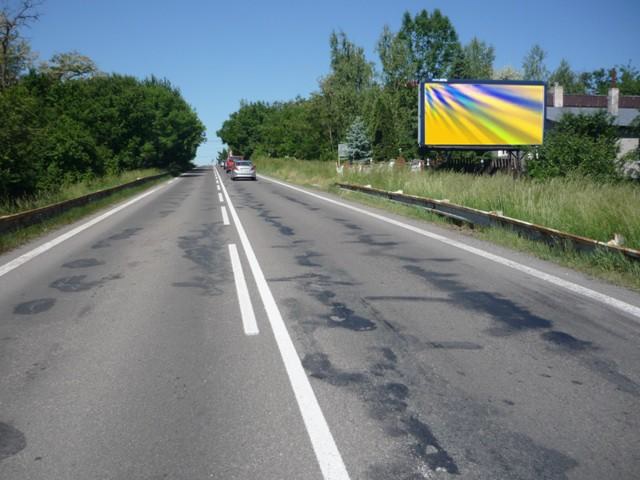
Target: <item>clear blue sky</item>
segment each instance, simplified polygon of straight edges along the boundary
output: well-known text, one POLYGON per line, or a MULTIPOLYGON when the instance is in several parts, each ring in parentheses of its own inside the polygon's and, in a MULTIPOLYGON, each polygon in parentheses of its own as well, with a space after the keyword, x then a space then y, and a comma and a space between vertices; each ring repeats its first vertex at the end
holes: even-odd
POLYGON ((640 0, 580 1, 545 0, 531 1, 505 0, 464 1, 356 0, 226 1, 110 0, 44 0, 41 19, 25 32, 41 59, 47 59, 54 53, 75 50, 92 58, 101 70, 145 77, 152 74, 166 78, 180 88, 187 101, 194 107, 207 127, 208 142, 199 149, 197 163, 209 162, 222 147, 215 133, 229 114, 237 109, 241 99, 275 101, 304 96, 317 89, 318 79, 328 72, 328 39, 332 30, 343 30, 353 42, 365 48, 369 60, 376 61, 375 45, 385 23, 396 30, 406 9, 413 14, 424 8, 430 11, 437 7, 451 19, 463 44, 475 36, 493 45, 496 51, 495 68, 510 65, 520 67, 524 56, 533 43, 538 43, 548 52, 547 67, 552 71, 564 56, 576 70, 589 70, 630 62, 640 68, 640 0))

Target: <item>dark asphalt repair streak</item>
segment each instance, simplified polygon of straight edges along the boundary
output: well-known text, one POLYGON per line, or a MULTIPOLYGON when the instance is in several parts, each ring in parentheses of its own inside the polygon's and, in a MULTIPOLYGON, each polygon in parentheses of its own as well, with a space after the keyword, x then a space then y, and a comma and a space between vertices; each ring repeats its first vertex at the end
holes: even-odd
POLYGON ((332 311, 329 317, 329 326, 334 327, 340 327, 355 331, 368 331, 376 329, 376 325, 371 321, 354 313, 355 312, 341 303, 331 303, 332 311))
MULTIPOLYGON (((433 288, 443 291, 448 294, 449 299, 429 299, 425 296, 425 301, 434 301, 438 302, 447 301, 465 309, 484 312, 500 325, 486 330, 487 334, 498 337, 502 337, 533 330, 542 331, 540 338, 557 349, 558 353, 569 354, 573 355, 592 371, 611 383, 619 390, 630 394, 636 397, 640 397, 640 385, 619 371, 617 363, 612 360, 600 358, 594 355, 599 349, 590 342, 579 339, 565 332, 552 330, 554 323, 549 320, 538 316, 512 301, 490 292, 478 291, 467 288, 462 282, 456 280, 453 274, 434 272, 415 265, 405 265, 404 269, 424 280, 433 288)), ((547 374, 541 374, 548 379, 552 377, 547 374)))
POLYGON ((107 237, 107 238, 96 243, 92 247, 93 249, 97 249, 110 247, 112 242, 115 241, 125 240, 130 238, 134 236, 143 229, 140 227, 134 227, 132 228, 128 228, 117 234, 107 237))
MULTIPOLYGON (((459 474, 459 470, 454 460, 441 445, 429 427, 410 411, 407 401, 410 395, 409 387, 399 382, 388 382, 367 374, 342 371, 333 366, 327 355, 323 353, 306 354, 302 361, 303 366, 308 372, 310 376, 338 387, 345 387, 354 389, 366 399, 366 405, 371 416, 383 424, 386 431, 394 437, 412 439, 408 449, 412 455, 426 464, 431 471, 445 471, 451 474, 459 474)), ((412 478, 422 469, 418 466, 397 464, 393 466, 393 477, 388 477, 390 465, 372 467, 370 478, 412 478), (380 477, 382 470, 386 471, 380 477)), ((395 369, 395 354, 389 349, 381 350, 383 362, 391 362, 390 369, 395 369)))
POLYGON ((23 315, 32 315, 41 313, 47 311, 53 307, 56 302, 56 300, 52 298, 42 298, 22 303, 14 307, 14 314, 23 315))
POLYGON ((102 286, 108 282, 123 278, 121 274, 108 275, 97 280, 89 281, 84 280, 88 277, 85 275, 81 275, 65 277, 53 281, 49 286, 54 289, 67 293, 74 292, 78 292, 90 290, 94 288, 102 286))
MULTIPOLYGON (((373 472, 380 466, 374 466, 371 472, 372 478, 411 478, 423 469, 420 465, 426 465, 432 471, 445 471, 456 476, 459 470, 454 460, 440 444, 431 430, 408 406, 409 386, 399 381, 386 381, 385 373, 396 369, 397 355, 389 348, 383 348, 378 351, 380 358, 373 366, 370 373, 348 372, 342 371, 333 366, 327 354, 319 352, 311 353, 304 356, 302 364, 311 377, 328 383, 334 386, 354 389, 360 395, 364 396, 371 417, 382 423, 388 432, 392 432, 392 436, 400 438, 404 437, 413 438, 411 445, 407 445, 406 453, 418 459, 418 467, 412 462, 404 462, 394 466, 393 476, 378 476, 373 472)), ((374 322, 359 314, 342 302, 336 301, 338 295, 334 289, 337 285, 344 286, 353 286, 354 282, 334 280, 331 276, 317 273, 310 273, 298 276, 274 279, 270 281, 295 281, 299 288, 329 309, 327 326, 344 328, 357 332, 374 331, 377 327, 374 322)), ((323 266, 308 261, 309 258, 319 258, 323 255, 307 249, 303 254, 296 256, 297 263, 301 266, 318 268, 323 266)), ((371 246, 390 246, 392 242, 379 242, 367 235, 362 239, 371 246)), ((361 300, 359 304, 376 316, 374 308, 361 300)), ((311 326, 311 333, 319 326, 316 322, 303 322, 303 326, 311 326)))
MULTIPOLYGON (((577 465, 576 461, 560 452, 540 445, 527 436, 505 429, 490 420, 501 413, 498 409, 488 410, 485 401, 473 400, 466 395, 452 392, 448 382, 424 366, 414 364, 416 351, 435 350, 482 350, 483 346, 472 342, 458 341, 423 341, 400 332, 363 299, 355 301, 359 310, 369 312, 358 317, 365 320, 371 315, 382 328, 371 341, 380 341, 388 346, 372 347, 375 356, 364 371, 345 371, 335 367, 314 334, 323 323, 309 318, 318 318, 316 309, 307 314, 296 299, 292 298, 284 302, 290 313, 290 318, 298 318, 300 327, 309 335, 303 365, 310 377, 338 388, 348 389, 361 399, 371 418, 377 421, 398 448, 389 460, 368 466, 366 477, 375 480, 429 478, 436 472, 446 475, 459 475, 463 473, 458 461, 464 460, 465 465, 484 465, 494 478, 550 478, 565 479, 568 471, 577 465), (438 420, 438 425, 446 424, 459 433, 446 440, 455 444, 467 445, 464 450, 456 450, 459 460, 443 444, 423 413, 431 411, 436 407, 426 408, 419 395, 412 400, 411 390, 415 384, 416 389, 426 388, 431 394, 431 400, 447 399, 445 409, 437 408, 440 414, 451 411, 456 412, 454 416, 438 420), (489 425, 488 433, 501 448, 487 449, 482 440, 489 425), (404 360, 400 369, 396 348, 403 352, 404 360), (535 464, 536 477, 532 477, 531 462, 535 464)), ((294 282, 299 289, 330 309, 328 322, 324 319, 324 325, 337 328, 336 321, 355 314, 350 308, 355 302, 339 302, 356 283, 343 273, 337 272, 333 275, 319 272, 322 267, 314 267, 314 271, 295 276, 270 279, 269 281, 294 282), (330 319, 335 306, 342 317, 330 319)), ((532 325, 538 328, 552 324, 544 319, 528 321, 525 310, 515 312, 516 317, 508 325, 516 327, 512 333, 528 329, 524 325, 532 325)), ((501 404, 506 408, 512 408, 513 402, 507 398, 501 404)), ((306 244, 302 252, 311 252, 306 244)))
POLYGON ((18 453, 24 449, 27 444, 25 436, 21 431, 6 423, 0 422, 0 462, 18 453))
POLYGON ((105 263, 94 258, 89 258, 85 259, 79 259, 71 261, 62 265, 63 268, 75 269, 82 268, 89 268, 97 266, 105 265, 105 263))
POLYGON ((564 332, 551 330, 553 331, 545 332, 541 335, 542 339, 568 350, 575 351, 581 351, 594 348, 591 342, 583 341, 576 338, 571 335, 564 332))
POLYGON ((226 284, 230 274, 226 251, 219 248, 219 238, 224 227, 218 224, 208 223, 203 225, 198 229, 188 233, 191 234, 179 237, 178 246, 183 252, 183 257, 192 262, 200 270, 207 275, 196 275, 187 280, 174 282, 172 286, 180 288, 190 288, 199 290, 202 295, 220 296, 225 292, 219 287, 226 284))
POLYGON ((490 292, 468 289, 463 283, 456 280, 454 274, 436 272, 427 270, 421 267, 413 265, 405 265, 404 269, 428 283, 431 287, 446 292, 449 296, 449 300, 435 299, 430 301, 448 301, 458 306, 471 310, 485 312, 500 325, 486 332, 495 336, 503 336, 529 330, 552 328, 553 323, 548 320, 535 315, 525 308, 507 299, 490 292))

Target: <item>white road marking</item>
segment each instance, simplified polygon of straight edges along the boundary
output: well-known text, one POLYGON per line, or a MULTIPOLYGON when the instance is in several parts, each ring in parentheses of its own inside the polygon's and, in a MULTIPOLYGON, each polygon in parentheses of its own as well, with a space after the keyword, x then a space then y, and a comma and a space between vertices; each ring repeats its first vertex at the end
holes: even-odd
POLYGON ((218 193, 218 197, 220 202, 223 203, 224 203, 224 201, 222 193, 218 193))
MULTIPOLYGON (((130 206, 150 195, 154 193, 165 185, 161 185, 138 196, 119 206, 81 225, 50 241, 43 244, 0 267, 0 277, 1 277, 31 260, 69 239, 130 206)), ((171 183, 173 181, 168 181, 167 185, 171 183)))
POLYGON ((280 312, 251 245, 225 187, 221 181, 228 206, 259 291, 262 300, 291 385, 302 417, 320 468, 325 480, 349 480, 349 476, 340 453, 299 358, 280 312))
POLYGON ((259 332, 247 285, 245 279, 239 255, 235 244, 228 244, 234 278, 243 324, 244 331, 246 335, 257 335, 259 332))
POLYGON ((222 206, 221 209, 223 221, 224 226, 225 225, 230 225, 230 223, 226 208, 225 206, 222 206))
POLYGON ((471 253, 529 275, 588 298, 612 307, 640 319, 640 308, 596 291, 533 268, 452 239, 422 229, 342 202, 328 198, 270 178, 259 175, 260 178, 321 200, 362 214, 390 224, 471 253))
POLYGON ((220 191, 221 189, 219 184, 217 184, 217 190, 220 191))

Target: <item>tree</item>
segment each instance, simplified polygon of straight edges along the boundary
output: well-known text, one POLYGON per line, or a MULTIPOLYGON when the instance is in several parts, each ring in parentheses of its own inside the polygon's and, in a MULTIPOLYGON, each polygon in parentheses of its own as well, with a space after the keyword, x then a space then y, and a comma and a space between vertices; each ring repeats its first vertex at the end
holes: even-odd
POLYGON ((263 123, 266 116, 270 108, 265 102, 251 102, 241 101, 239 110, 231 114, 229 118, 216 133, 224 143, 228 145, 235 154, 243 155, 248 158, 252 155, 256 147, 262 143, 262 136, 260 127, 263 123))
POLYGON ((494 71, 492 77, 495 80, 523 80, 523 73, 514 67, 508 65, 506 66, 494 71))
POLYGON ((376 47, 382 66, 382 79, 384 85, 400 88, 407 82, 416 80, 410 59, 409 44, 398 35, 393 33, 386 24, 376 47))
POLYGON ((371 146, 368 138, 365 124, 361 117, 356 117, 356 118, 349 128, 346 135, 346 140, 349 159, 352 161, 356 161, 371 158, 371 146))
POLYGON ((577 80, 580 85, 587 93, 597 95, 606 95, 609 89, 613 84, 613 76, 616 71, 616 85, 619 89, 621 95, 640 95, 640 71, 629 63, 626 65, 619 65, 614 68, 607 69, 602 68, 589 72, 584 72, 579 75, 577 80))
POLYGON ((541 81, 545 81, 548 77, 549 74, 544 62, 547 54, 539 44, 534 44, 523 60, 523 76, 524 80, 541 81))
POLYGON ((49 62, 44 62, 40 68, 41 71, 57 80, 68 80, 82 78, 88 78, 99 73, 99 71, 93 60, 86 56, 82 55, 76 51, 59 53, 52 56, 49 62))
POLYGON ((618 66, 619 73, 618 78, 618 82, 617 84, 620 90, 620 95, 640 95, 640 71, 629 63, 626 65, 622 65, 618 66))
POLYGON ((373 153, 373 159, 376 161, 383 161, 395 158, 398 152, 397 133, 395 127, 395 121, 392 109, 390 103, 389 95, 382 93, 377 96, 374 107, 372 123, 373 153))
POLYGON ((328 123, 327 128, 332 149, 337 149, 337 140, 343 136, 346 130, 355 117, 362 114, 364 94, 373 84, 373 65, 366 60, 363 48, 357 46, 349 40, 344 32, 332 32, 330 38, 331 72, 320 81, 320 87, 324 102, 323 102, 328 114, 325 118, 328 123))
POLYGON ((493 72, 493 63, 495 59, 495 52, 493 47, 474 37, 463 49, 463 72, 461 78, 476 79, 488 79, 492 78, 493 72))
POLYGON ((228 152, 227 148, 223 148, 222 150, 218 152, 216 159, 216 160, 218 164, 221 164, 228 158, 229 154, 229 150, 228 152))
POLYGON ((269 109, 259 128, 261 141, 255 151, 259 154, 272 157, 318 158, 320 154, 320 146, 322 142, 320 138, 320 130, 315 126, 310 102, 301 98, 286 102, 279 102, 269 105, 269 109))
POLYGON ((579 75, 579 81, 584 87, 587 93, 593 95, 606 95, 608 89, 611 85, 611 77, 609 72, 603 68, 588 72, 584 72, 579 75))
MULTIPOLYGON (((417 123, 416 81, 438 78, 464 77, 464 56, 455 30, 448 17, 445 16, 436 8, 431 15, 426 9, 413 16, 408 12, 404 13, 401 26, 398 32, 394 34, 386 25, 378 42, 377 47, 382 67, 383 92, 386 97, 385 101, 394 115, 393 133, 389 132, 394 139, 394 150, 401 147, 406 155, 417 155, 417 123)), ((371 112, 376 112, 376 108, 372 108, 371 112)))
POLYGON ((111 75, 62 82, 42 73, 33 71, 19 79, 19 83, 0 91, 0 201, 11 201, 18 197, 44 190, 56 190, 65 184, 109 173, 118 173, 125 170, 154 167, 175 172, 189 168, 197 148, 204 140, 204 126, 176 88, 167 81, 153 78, 141 81, 131 77, 111 75))
POLYGON ((563 87, 565 94, 572 94, 585 93, 585 86, 578 79, 577 75, 572 70, 567 60, 566 59, 562 59, 558 67, 549 77, 548 81, 550 85, 558 84, 563 87))
POLYGON ((16 82, 20 74, 30 66, 32 61, 31 51, 29 45, 20 35, 20 30, 40 18, 36 8, 42 3, 36 0, 22 0, 12 8, 9 2, 4 0, 0 8, 0 90, 5 89, 16 82))
POLYGON ((26 192, 34 190, 37 176, 35 162, 34 144, 40 131, 34 126, 34 119, 38 119, 38 106, 36 101, 25 87, 19 85, 9 89, 0 90, 0 144, 0 199, 4 200, 21 196, 26 192))
POLYGON ((451 76, 460 58, 461 47, 455 30, 448 17, 442 14, 439 9, 435 9, 431 15, 424 9, 412 18, 409 12, 405 12, 398 36, 401 41, 405 43, 412 80, 422 80, 447 77, 451 76))
POLYGON ((333 31, 330 37, 331 67, 333 75, 340 81, 346 84, 349 83, 356 92, 361 92, 371 86, 373 71, 373 67, 371 63, 366 60, 363 48, 357 46, 349 40, 344 32, 337 33, 333 31))

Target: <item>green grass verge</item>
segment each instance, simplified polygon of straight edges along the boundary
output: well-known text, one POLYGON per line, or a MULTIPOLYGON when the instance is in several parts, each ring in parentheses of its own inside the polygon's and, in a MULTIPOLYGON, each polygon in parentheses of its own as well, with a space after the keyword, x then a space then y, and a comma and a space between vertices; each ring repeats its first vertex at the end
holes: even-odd
POLYGON ((142 169, 129 171, 116 175, 109 175, 85 181, 63 186, 56 192, 43 192, 37 195, 29 197, 7 200, 0 200, 0 216, 8 215, 43 207, 64 201, 76 198, 105 189, 117 186, 134 181, 137 179, 155 175, 162 173, 162 171, 157 169, 142 169))
POLYGON ((556 179, 546 182, 536 182, 524 179, 514 179, 505 175, 486 177, 453 173, 417 173, 390 171, 380 171, 369 173, 351 173, 338 178, 333 162, 324 162, 272 159, 257 159, 258 171, 291 182, 339 194, 343 197, 413 218, 438 223, 466 234, 536 256, 582 272, 600 279, 640 291, 640 264, 619 254, 602 251, 594 254, 586 254, 570 249, 554 247, 524 238, 511 231, 500 228, 479 228, 471 229, 455 227, 442 217, 429 213, 418 207, 407 206, 361 193, 343 191, 332 186, 337 181, 364 184, 387 190, 402 190, 406 193, 440 199, 446 198, 455 203, 485 210, 502 210, 506 215, 577 234, 607 241, 616 233, 624 234, 628 246, 640 248, 640 187, 632 184, 610 184, 600 185, 585 179, 556 179), (535 212, 537 206, 542 212, 535 212))
MULTIPOLYGON (((109 206, 113 205, 144 191, 166 180, 169 177, 164 177, 114 193, 109 196, 83 206, 76 207, 56 216, 34 225, 11 232, 0 234, 0 254, 18 247, 30 241, 62 226, 67 225, 94 213, 109 206)), ((128 181, 136 180, 134 178, 128 181)))

